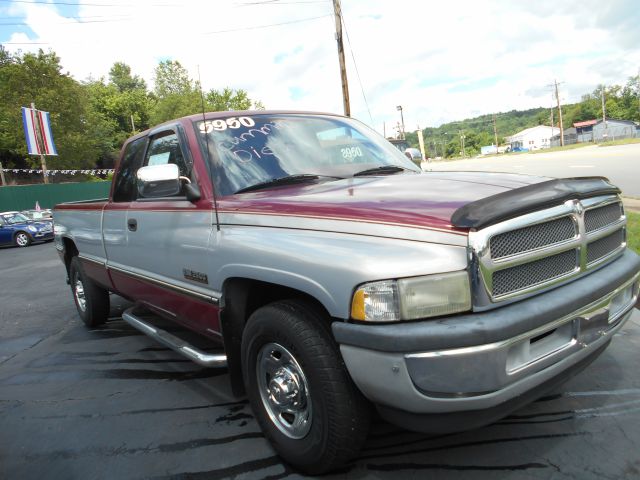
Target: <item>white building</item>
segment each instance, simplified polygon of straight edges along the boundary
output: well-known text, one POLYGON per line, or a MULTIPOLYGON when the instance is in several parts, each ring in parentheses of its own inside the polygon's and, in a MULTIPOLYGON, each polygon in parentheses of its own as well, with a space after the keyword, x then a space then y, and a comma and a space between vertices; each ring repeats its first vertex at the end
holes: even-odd
POLYGON ((542 125, 523 130, 512 136, 506 138, 509 143, 510 143, 512 151, 535 150, 549 148, 551 144, 551 138, 555 135, 559 135, 559 128, 542 125))

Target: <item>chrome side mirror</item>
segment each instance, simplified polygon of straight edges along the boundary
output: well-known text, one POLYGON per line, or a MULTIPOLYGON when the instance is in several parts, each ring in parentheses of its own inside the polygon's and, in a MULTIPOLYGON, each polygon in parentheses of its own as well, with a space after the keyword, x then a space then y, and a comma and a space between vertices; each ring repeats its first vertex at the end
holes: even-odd
POLYGON ((174 164, 163 164, 159 165, 153 165, 142 167, 138 170, 136 175, 137 181, 137 187, 139 196, 144 198, 165 197, 175 196, 179 194, 181 190, 181 184, 178 166, 174 164))

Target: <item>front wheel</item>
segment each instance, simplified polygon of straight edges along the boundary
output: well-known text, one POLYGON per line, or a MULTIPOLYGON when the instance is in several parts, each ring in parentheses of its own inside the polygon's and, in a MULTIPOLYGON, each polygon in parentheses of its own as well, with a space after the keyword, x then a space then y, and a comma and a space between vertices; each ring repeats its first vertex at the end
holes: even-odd
POLYGON ((367 436, 369 424, 369 405, 354 385, 345 367, 336 344, 326 326, 326 320, 315 307, 300 301, 289 300, 277 302, 261 308, 252 314, 243 333, 242 346, 243 375, 251 406, 264 433, 280 456, 286 461, 308 474, 321 474, 342 466, 358 454, 367 436))
POLYGON ((30 245, 31 243, 31 238, 27 233, 23 232, 19 232, 15 235, 14 239, 15 245, 19 247, 26 247, 30 245))

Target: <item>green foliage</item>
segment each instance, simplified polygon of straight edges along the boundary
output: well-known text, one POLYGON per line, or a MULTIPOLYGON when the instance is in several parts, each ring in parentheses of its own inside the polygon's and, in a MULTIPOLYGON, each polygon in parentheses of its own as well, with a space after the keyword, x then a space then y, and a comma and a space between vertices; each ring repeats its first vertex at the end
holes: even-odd
MULTIPOLYGON (((12 55, 0 44, 0 161, 7 168, 32 168, 40 165, 40 157, 27 155, 20 108, 34 103, 38 109, 50 112, 52 129, 59 156, 49 158, 47 162, 50 169, 83 169, 112 167, 123 142, 130 136, 161 122, 203 111, 200 85, 190 78, 185 68, 177 61, 161 61, 156 68, 154 90, 150 92, 143 78, 133 74, 129 66, 121 62, 114 63, 109 72, 108 79, 90 79, 85 82, 78 82, 62 71, 59 59, 54 52, 20 53, 12 55)), ((263 104, 251 100, 246 91, 225 88, 221 91, 211 90, 205 93, 205 110, 210 111, 264 108, 263 104)))
POLYGON ((67 74, 63 74, 59 59, 53 52, 46 53, 40 50, 36 53, 29 53, 10 55, 4 50, 0 56, 0 124, 2 133, 0 137, 0 159, 6 167, 37 167, 41 160, 36 156, 28 156, 22 123, 20 107, 27 106, 34 102, 38 109, 50 111, 52 129, 55 133, 55 141, 59 156, 51 158, 48 163, 50 168, 89 168, 93 166, 99 151, 100 140, 94 135, 84 133, 94 131, 96 118, 90 110, 86 96, 81 85, 67 74))
MULTIPOLYGON (((591 93, 584 95, 579 103, 563 105, 563 123, 566 129, 576 122, 602 118, 602 108, 601 95, 604 87, 606 101, 605 105, 607 118, 629 120, 640 122, 640 76, 629 77, 625 86, 615 85, 607 87, 600 86, 591 93)), ((471 157, 480 151, 480 146, 494 145, 493 115, 483 115, 470 119, 444 124, 439 127, 424 129, 425 147, 429 157, 442 156, 451 157, 461 155, 462 149, 460 135, 465 134, 465 154, 471 157)), ((496 114, 496 126, 499 144, 505 144, 504 137, 510 136, 524 129, 540 125, 551 125, 550 109, 544 108, 528 109, 530 110, 505 112, 496 114)), ((417 146, 417 135, 407 133, 407 138, 413 146, 417 146)), ((554 109, 554 126, 558 125, 557 109, 554 109)))
POLYGON ((640 213, 636 213, 628 211, 627 210, 626 214, 628 218, 627 223, 628 246, 637 253, 640 254, 640 213))
POLYGON ((205 93, 201 93, 201 88, 198 82, 190 78, 185 68, 177 61, 168 60, 160 63, 156 68, 154 80, 155 85, 154 94, 156 100, 151 115, 152 124, 160 123, 171 119, 202 112, 202 95, 204 95, 205 111, 248 110, 254 105, 257 109, 265 107, 259 102, 253 102, 249 97, 247 92, 243 90, 236 90, 226 87, 221 92, 213 89, 205 93))

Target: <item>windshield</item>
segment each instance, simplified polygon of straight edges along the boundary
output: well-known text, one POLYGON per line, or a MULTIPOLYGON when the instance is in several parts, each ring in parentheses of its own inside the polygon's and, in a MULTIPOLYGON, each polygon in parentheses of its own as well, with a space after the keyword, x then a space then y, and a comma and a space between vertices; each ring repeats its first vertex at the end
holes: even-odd
POLYGON ((15 213, 17 214, 2 214, 1 216, 6 223, 9 224, 15 224, 28 222, 29 220, 27 217, 19 213, 15 213))
POLYGON ((416 172, 422 171, 381 136, 361 123, 347 118, 295 114, 279 115, 257 115, 232 117, 196 122, 196 127, 200 134, 203 147, 208 145, 210 158, 213 164, 216 189, 223 195, 228 195, 258 184, 293 175, 316 175, 322 180, 351 177, 360 171, 383 166, 396 166, 416 172))

